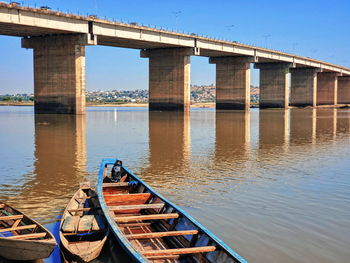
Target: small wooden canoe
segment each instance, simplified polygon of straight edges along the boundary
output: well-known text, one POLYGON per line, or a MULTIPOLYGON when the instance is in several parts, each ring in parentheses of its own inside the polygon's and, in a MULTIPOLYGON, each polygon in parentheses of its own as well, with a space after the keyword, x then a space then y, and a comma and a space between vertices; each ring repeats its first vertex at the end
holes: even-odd
POLYGON ((40 224, 19 211, 4 203, 0 202, 0 257, 12 260, 34 260, 48 258, 57 244, 53 235, 44 227, 40 224))
POLYGON ((100 168, 98 183, 98 195, 102 209, 110 226, 111 230, 121 245, 130 255, 137 262, 168 262, 233 263, 247 263, 244 259, 230 248, 217 237, 178 207, 170 202, 160 195, 135 175, 121 165, 121 161, 114 159, 103 159, 100 168), (113 171, 109 172, 110 167, 113 171))
POLYGON ((96 192, 91 187, 89 183, 83 183, 68 204, 63 214, 60 226, 60 234, 61 246, 68 255, 65 256, 70 259, 79 262, 88 262, 98 257, 107 239, 109 232, 108 225, 102 212, 100 206, 96 192))

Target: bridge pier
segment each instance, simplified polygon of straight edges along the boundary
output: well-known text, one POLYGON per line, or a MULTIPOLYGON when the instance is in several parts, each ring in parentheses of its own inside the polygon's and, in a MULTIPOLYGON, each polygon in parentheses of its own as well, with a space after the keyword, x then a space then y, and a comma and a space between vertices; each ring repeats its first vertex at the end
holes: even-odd
POLYGON ((333 72, 321 72, 317 73, 317 105, 337 105, 338 85, 338 79, 339 73, 333 72))
POLYGON ((219 110, 250 110, 250 63, 253 62, 251 57, 214 57, 209 59, 209 63, 216 64, 216 109, 219 110))
POLYGON ((338 96, 337 94, 338 100, 338 104, 350 104, 350 77, 348 76, 344 76, 342 77, 338 77, 338 96))
POLYGON ((149 49, 141 51, 141 57, 149 58, 149 111, 188 111, 190 108, 190 56, 195 54, 195 49, 191 48, 166 48, 164 49, 149 49))
POLYGON ((76 114, 85 114, 85 45, 89 44, 93 44, 93 40, 89 40, 89 36, 84 34, 74 34, 70 35, 61 35, 38 37, 22 38, 22 47, 33 49, 34 57, 34 99, 35 113, 76 114))
POLYGON ((317 92, 317 73, 321 70, 314 68, 294 68, 290 70, 291 74, 291 86, 290 101, 290 105, 295 106, 311 106, 315 107, 317 102, 316 98, 317 92))
POLYGON ((289 97, 288 78, 289 68, 294 65, 291 63, 256 63, 254 67, 260 70, 260 91, 259 108, 288 108, 289 104, 289 97))

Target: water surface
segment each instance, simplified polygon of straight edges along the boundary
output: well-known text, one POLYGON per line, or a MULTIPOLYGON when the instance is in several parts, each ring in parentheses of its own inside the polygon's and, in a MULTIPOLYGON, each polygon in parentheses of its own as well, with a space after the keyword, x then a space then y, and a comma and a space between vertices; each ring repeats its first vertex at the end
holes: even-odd
MULTIPOLYGON (((250 262, 310 262, 325 263, 333 262, 348 263, 350 256, 350 109, 331 109, 253 110, 249 113, 235 112, 216 112, 210 109, 193 110, 190 114, 158 112, 149 113, 146 108, 87 108, 87 116, 45 115, 33 115, 33 107, 0 107, 0 200, 5 201, 54 229, 58 217, 82 180, 89 180, 96 183, 100 159, 107 157, 117 157, 123 160, 124 164, 166 197, 183 208, 250 262)), ((106 247, 107 251, 97 262, 115 262, 107 255, 111 253, 106 247)), ((118 262, 130 262, 124 259, 118 262)))

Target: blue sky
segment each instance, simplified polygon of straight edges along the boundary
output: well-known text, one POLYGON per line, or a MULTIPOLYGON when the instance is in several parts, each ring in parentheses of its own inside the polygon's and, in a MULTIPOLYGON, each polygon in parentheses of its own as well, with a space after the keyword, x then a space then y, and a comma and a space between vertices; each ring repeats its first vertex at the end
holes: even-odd
MULTIPOLYGON (((63 0, 39 1, 21 1, 24 5, 37 6, 47 5, 52 8, 73 13, 88 14, 96 14, 101 17, 172 29, 177 29, 184 32, 202 34, 206 36, 238 41, 243 43, 256 45, 284 51, 315 58, 350 67, 350 1, 297 0, 293 1, 271 1, 267 0, 233 1, 188 1, 181 0, 171 1, 143 1, 81 0, 67 1, 63 0)), ((148 89, 148 59, 140 58, 138 50, 97 46, 86 47, 87 85, 87 90, 136 89, 148 89)), ((21 49, 19 38, 0 36, 0 94, 24 92, 33 92, 33 73, 32 50, 21 49)), ((202 57, 191 57, 191 84, 208 84, 215 83, 215 66, 208 63, 208 58, 202 57)), ((258 70, 252 70, 252 85, 258 84, 258 70)))

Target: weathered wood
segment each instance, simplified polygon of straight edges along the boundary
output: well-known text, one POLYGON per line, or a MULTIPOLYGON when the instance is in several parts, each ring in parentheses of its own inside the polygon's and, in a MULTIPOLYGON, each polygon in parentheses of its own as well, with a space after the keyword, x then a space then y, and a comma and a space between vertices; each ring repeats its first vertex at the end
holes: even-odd
POLYGON ((139 194, 126 194, 114 196, 110 196, 110 197, 105 195, 104 197, 107 204, 107 205, 112 206, 123 205, 142 204, 146 203, 149 199, 151 196, 151 194, 149 193, 141 193, 139 194))
POLYGON ((164 205, 163 203, 158 203, 156 204, 150 204, 132 205, 127 205, 113 206, 109 206, 109 210, 114 211, 128 210, 139 209, 159 209, 165 206, 164 205))
POLYGON ((33 229, 38 225, 34 224, 29 225, 21 226, 6 228, 0 229, 0 232, 15 231, 29 229, 33 229))
POLYGON ((179 216, 179 214, 175 213, 171 213, 167 214, 156 214, 146 215, 132 216, 118 217, 114 217, 115 221, 118 222, 128 222, 135 221, 154 220, 167 219, 178 218, 179 216))
POLYGON ((15 220, 24 218, 23 217, 23 215, 13 215, 9 216, 2 216, 0 217, 0 221, 15 220))
POLYGON ((70 212, 75 212, 75 215, 79 214, 77 224, 74 231, 67 231, 64 225, 64 221, 61 222, 60 229, 60 239, 62 247, 65 249, 67 256, 74 258, 74 261, 81 262, 89 262, 98 257, 107 239, 109 229, 106 225, 105 217, 103 215, 99 218, 104 222, 102 223, 95 219, 99 216, 100 205, 97 199, 96 200, 97 194, 93 189, 88 189, 88 190, 80 188, 71 199, 67 205, 62 218, 64 219, 71 217, 70 212), (74 207, 77 201, 81 204, 79 207, 74 207), (89 215, 83 215, 83 213, 88 211, 89 215), (89 200, 88 205, 85 201, 89 200), (83 234, 88 233, 87 236, 83 234))
POLYGON ((197 253, 212 252, 216 250, 216 247, 214 246, 207 246, 203 247, 200 247, 184 248, 170 249, 160 250, 142 251, 142 254, 147 257, 148 256, 152 256, 169 255, 173 255, 190 254, 197 253))
POLYGON ((78 230, 79 232, 82 231, 80 232, 89 231, 92 227, 93 222, 94 218, 94 215, 85 215, 82 217, 81 218, 79 222, 78 230))
POLYGON ((118 183, 103 183, 103 188, 112 187, 122 187, 129 186, 129 182, 120 182, 118 183))
POLYGON ((106 224, 105 219, 102 215, 95 215, 93 221, 92 226, 92 230, 95 231, 102 229, 105 229, 106 228, 106 224))
POLYGON ((179 236, 190 235, 194 235, 198 234, 198 231, 196 230, 185 230, 181 231, 175 231, 159 232, 145 233, 137 234, 133 234, 127 235, 125 236, 129 239, 140 239, 157 238, 162 237, 179 236))
POLYGON ((122 222, 117 225, 120 225, 118 226, 122 228, 131 227, 136 227, 149 226, 153 224, 150 222, 134 223, 122 223, 122 222))
MULTIPOLYGON (((84 231, 86 232, 85 233, 94 234, 101 233, 105 233, 108 231, 105 229, 101 229, 103 230, 89 231, 84 231)), ((63 236, 70 236, 77 235, 78 233, 63 233, 63 236)), ((84 233, 84 232, 80 232, 80 233, 84 233)))
POLYGON ((79 216, 66 216, 64 219, 63 223, 61 227, 62 231, 65 232, 76 232, 77 230, 80 218, 79 216))
POLYGON ((77 212, 84 212, 96 210, 100 209, 102 208, 96 207, 91 207, 93 208, 88 207, 86 208, 82 207, 82 208, 73 209, 69 209, 68 212, 72 213, 77 212))
POLYGON ((11 236, 6 238, 11 239, 22 240, 25 239, 31 239, 42 238, 46 236, 48 234, 44 232, 45 233, 34 233, 21 235, 11 236))
POLYGON ((179 259, 180 256, 178 255, 160 255, 158 256, 147 256, 145 257, 149 260, 165 260, 169 259, 170 260, 174 260, 179 259))

